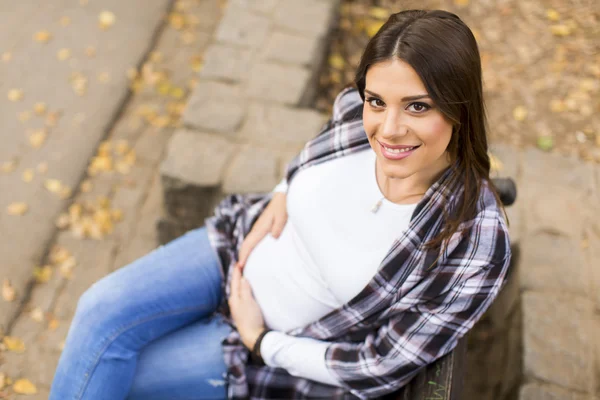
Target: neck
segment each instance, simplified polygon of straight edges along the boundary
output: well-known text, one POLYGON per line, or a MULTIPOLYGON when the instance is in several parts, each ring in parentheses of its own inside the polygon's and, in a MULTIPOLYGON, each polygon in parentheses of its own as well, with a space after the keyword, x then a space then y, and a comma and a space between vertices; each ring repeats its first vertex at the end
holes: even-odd
POLYGON ((385 198, 394 203, 399 204, 413 204, 420 201, 431 185, 436 182, 450 164, 445 155, 444 155, 428 168, 419 171, 407 177, 402 178, 385 175, 377 158, 376 163, 376 176, 379 187, 385 198))

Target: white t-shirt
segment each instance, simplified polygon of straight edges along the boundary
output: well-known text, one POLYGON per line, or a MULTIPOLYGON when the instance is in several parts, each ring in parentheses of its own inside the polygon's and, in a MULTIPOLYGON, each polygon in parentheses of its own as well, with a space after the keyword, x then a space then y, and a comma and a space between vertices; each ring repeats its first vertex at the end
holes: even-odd
POLYGON ((244 273, 262 310, 266 325, 275 331, 265 335, 260 350, 267 365, 284 368, 291 374, 333 385, 340 385, 326 370, 324 354, 329 342, 289 336, 285 332, 311 323, 346 303, 358 294, 373 277, 393 243, 407 227, 416 205, 401 205, 393 203, 384 198, 378 212, 374 213, 370 210, 383 196, 377 183, 375 169, 376 156, 372 148, 299 170, 288 188, 283 181, 274 191, 287 191, 288 220, 278 240, 267 234, 248 256, 244 273))

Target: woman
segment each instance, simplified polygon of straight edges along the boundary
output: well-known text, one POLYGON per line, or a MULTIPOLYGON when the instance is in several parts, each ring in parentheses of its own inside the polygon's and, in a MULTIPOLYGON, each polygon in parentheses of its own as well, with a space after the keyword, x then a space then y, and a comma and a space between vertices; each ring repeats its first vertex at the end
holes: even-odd
POLYGON ((231 195, 221 202, 203 227, 192 231, 95 283, 80 299, 55 376, 50 399, 188 399, 229 398, 277 399, 294 398, 376 398, 401 388, 425 366, 452 350, 494 300, 505 280, 511 254, 507 229, 498 195, 490 183, 480 59, 476 42, 470 30, 456 15, 443 11, 409 10, 392 15, 366 47, 352 87, 344 89, 335 99, 332 119, 289 165, 285 180, 270 194, 231 195))

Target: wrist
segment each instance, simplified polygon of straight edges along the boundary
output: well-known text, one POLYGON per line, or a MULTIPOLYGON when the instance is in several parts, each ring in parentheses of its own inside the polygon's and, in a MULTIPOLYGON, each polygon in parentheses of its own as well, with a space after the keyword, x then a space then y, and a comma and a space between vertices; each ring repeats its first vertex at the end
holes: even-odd
POLYGON ((243 343, 251 352, 254 347, 259 337, 266 328, 264 326, 257 329, 252 329, 240 334, 243 343))

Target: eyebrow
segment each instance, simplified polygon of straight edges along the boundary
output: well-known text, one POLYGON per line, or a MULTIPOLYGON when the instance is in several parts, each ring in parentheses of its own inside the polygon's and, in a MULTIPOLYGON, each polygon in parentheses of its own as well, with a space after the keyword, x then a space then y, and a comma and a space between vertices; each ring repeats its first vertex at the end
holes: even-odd
MULTIPOLYGON (((401 101, 405 102, 408 101, 416 100, 424 98, 428 98, 431 97, 427 94, 424 94, 422 95, 408 96, 401 99, 401 101)), ((382 98, 382 96, 374 92, 365 89, 364 92, 376 97, 382 98)))

